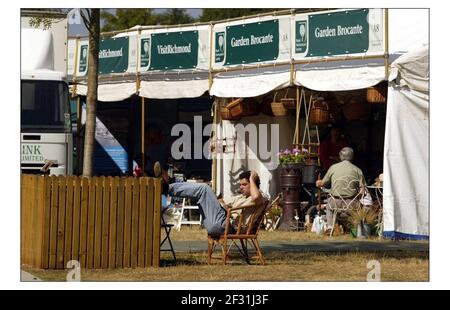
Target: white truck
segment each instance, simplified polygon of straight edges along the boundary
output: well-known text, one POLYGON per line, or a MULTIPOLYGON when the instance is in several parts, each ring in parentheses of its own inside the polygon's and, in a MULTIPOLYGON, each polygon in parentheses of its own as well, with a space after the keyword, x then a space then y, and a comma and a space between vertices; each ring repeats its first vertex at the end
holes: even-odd
POLYGON ((41 173, 46 171, 56 175, 70 175, 73 171, 73 142, 70 115, 70 109, 69 92, 66 77, 67 16, 60 14, 54 18, 56 22, 52 24, 52 28, 46 30, 28 27, 29 16, 22 14, 21 44, 21 173, 41 173))

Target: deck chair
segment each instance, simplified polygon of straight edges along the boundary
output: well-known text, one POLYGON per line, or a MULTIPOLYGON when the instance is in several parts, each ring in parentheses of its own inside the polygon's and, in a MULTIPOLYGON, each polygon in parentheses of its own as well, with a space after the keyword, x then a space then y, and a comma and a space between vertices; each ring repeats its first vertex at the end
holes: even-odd
POLYGON ((172 253, 175 264, 177 262, 175 253, 170 237, 170 233, 173 226, 174 228, 174 224, 172 224, 166 223, 166 222, 161 212, 161 228, 163 228, 165 232, 165 235, 163 239, 161 240, 160 245, 160 251, 169 251, 172 253), (168 246, 167 248, 163 248, 163 246, 166 242, 167 241, 168 242, 168 246))
POLYGON ((230 208, 227 209, 227 213, 225 231, 220 237, 216 238, 208 235, 208 264, 210 264, 213 257, 213 253, 218 245, 222 249, 222 256, 217 258, 223 259, 223 264, 226 264, 228 259, 230 258, 230 251, 233 246, 237 248, 241 257, 249 264, 251 259, 258 259, 262 265, 266 265, 258 240, 258 234, 264 218, 266 211, 272 207, 281 198, 278 196, 271 202, 266 202, 263 206, 258 208, 253 206, 230 208), (246 224, 244 222, 244 209, 248 208, 254 208, 246 224), (233 225, 232 214, 241 209, 241 212, 234 221, 238 225, 233 225), (255 250, 255 255, 251 257, 249 255, 249 250, 255 250))

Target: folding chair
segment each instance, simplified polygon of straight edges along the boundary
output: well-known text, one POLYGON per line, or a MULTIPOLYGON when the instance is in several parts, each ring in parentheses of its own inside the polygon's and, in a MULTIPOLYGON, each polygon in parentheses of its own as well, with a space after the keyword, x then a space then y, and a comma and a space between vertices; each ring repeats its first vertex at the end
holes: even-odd
POLYGON ((201 225, 202 223, 202 216, 200 212, 199 207, 198 205, 189 205, 186 203, 190 200, 183 198, 183 200, 181 210, 181 218, 176 228, 179 232, 181 228, 181 225, 185 224, 192 225, 201 225), (199 218, 198 220, 194 220, 193 221, 191 211, 195 209, 198 213, 199 218), (186 217, 186 219, 183 218, 186 217))
POLYGON ((165 237, 161 240, 160 245, 160 251, 168 251, 172 252, 172 253, 175 263, 177 262, 175 253, 173 247, 170 237, 170 233, 173 226, 175 225, 166 223, 164 219, 162 212, 161 214, 161 228, 164 228, 165 233, 165 237), (163 246, 167 240, 168 244, 169 244, 169 248, 163 249, 163 246))
POLYGON ((258 240, 258 233, 262 224, 266 211, 274 205, 280 198, 280 194, 270 203, 265 203, 263 207, 248 206, 232 208, 227 209, 227 213, 225 231, 219 238, 215 238, 209 235, 208 236, 208 264, 210 264, 213 257, 212 255, 217 245, 221 246, 222 252, 221 258, 225 265, 230 255, 230 251, 233 244, 237 248, 244 260, 249 264, 251 258, 255 258, 259 260, 263 266, 266 264, 258 240), (232 213, 234 213, 238 210, 242 210, 237 219, 238 223, 236 229, 233 228, 232 223, 232 213), (253 208, 252 212, 247 223, 245 223, 244 214, 244 209, 253 208), (251 257, 249 255, 249 244, 257 254, 251 257), (227 242, 231 240, 231 244, 227 242), (239 245, 237 242, 239 239, 239 245))
MULTIPOLYGON (((336 197, 329 194, 327 198, 327 204, 329 208, 333 213, 330 233, 330 237, 332 237, 337 219, 338 213, 341 212, 346 212, 353 208, 357 207, 361 205, 360 201, 361 195, 365 192, 363 188, 359 190, 357 195, 350 199, 340 196, 336 197)), ((360 182, 357 180, 351 180, 348 185, 353 182, 360 182)))

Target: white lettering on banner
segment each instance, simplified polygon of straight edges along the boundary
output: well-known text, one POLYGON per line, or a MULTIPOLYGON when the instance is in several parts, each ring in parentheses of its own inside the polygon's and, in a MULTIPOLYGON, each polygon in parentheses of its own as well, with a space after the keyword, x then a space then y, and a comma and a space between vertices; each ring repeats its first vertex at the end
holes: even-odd
POLYGON ((273 43, 273 36, 272 34, 268 34, 264 36, 256 36, 252 35, 248 38, 241 36, 241 38, 237 39, 233 37, 231 40, 231 47, 235 47, 246 46, 264 44, 273 43))
POLYGON ((273 41, 273 35, 269 34, 265 36, 256 37, 252 35, 251 38, 251 45, 262 44, 272 43, 273 41))
POLYGON ((248 38, 244 38, 243 36, 239 39, 235 39, 234 36, 231 40, 231 46, 234 47, 246 46, 250 45, 250 40, 248 38))
POLYGON ((336 36, 336 31, 333 27, 331 30, 328 26, 326 29, 322 29, 318 28, 315 29, 315 34, 316 38, 318 38, 327 37, 336 36))
POLYGON ((99 58, 107 58, 122 57, 123 55, 122 48, 119 50, 113 50, 111 51, 110 49, 104 50, 100 50, 99 53, 99 58))
POLYGON ((157 45, 158 54, 174 54, 187 53, 191 53, 191 42, 190 44, 186 46, 168 45, 157 45))
POLYGON ((323 29, 317 28, 315 30, 315 37, 317 38, 332 37, 338 36, 353 35, 363 34, 363 26, 362 26, 358 24, 356 26, 344 27, 343 27, 339 25, 337 26, 337 30, 334 28, 330 28, 327 26, 328 27, 323 29))
POLYGON ((351 27, 344 27, 338 26, 338 36, 345 35, 351 35, 358 34, 362 34, 363 27, 362 26, 358 24, 358 25, 351 27))

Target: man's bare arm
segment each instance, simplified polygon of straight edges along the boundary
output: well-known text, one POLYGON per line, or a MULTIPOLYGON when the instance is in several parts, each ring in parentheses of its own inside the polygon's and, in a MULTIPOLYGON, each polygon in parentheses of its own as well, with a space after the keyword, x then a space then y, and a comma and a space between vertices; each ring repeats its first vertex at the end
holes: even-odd
POLYGON ((258 174, 254 171, 252 171, 250 177, 250 194, 253 202, 254 201, 256 203, 261 201, 262 197, 261 193, 256 184, 254 180, 257 175, 258 174))

